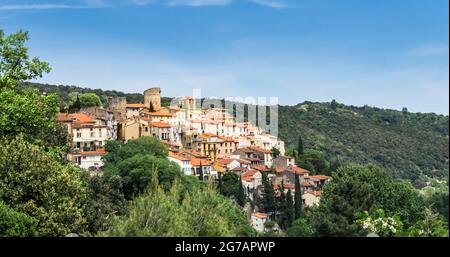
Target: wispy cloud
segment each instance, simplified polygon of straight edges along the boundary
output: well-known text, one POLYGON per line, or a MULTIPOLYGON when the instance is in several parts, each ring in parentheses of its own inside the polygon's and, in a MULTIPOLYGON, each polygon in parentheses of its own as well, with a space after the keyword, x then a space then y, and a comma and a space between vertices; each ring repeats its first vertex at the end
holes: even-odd
MULTIPOLYGON (((36 4, 18 1, 18 3, 10 4, 0 4, 0 11, 40 10, 55 9, 72 9, 95 8, 104 8, 118 6, 128 6, 132 5, 145 6, 155 4, 160 4, 171 7, 181 6, 198 7, 227 6, 237 1, 234 0, 65 0, 67 1, 59 0, 55 0, 47 3, 38 3, 36 4)), ((287 1, 277 0, 244 0, 254 4, 277 9, 284 9, 282 8, 292 7, 285 2, 287 1)))
POLYGON ((449 53, 449 45, 440 44, 436 43, 427 43, 429 44, 424 44, 413 48, 408 51, 407 54, 413 56, 418 56, 422 57, 427 56, 444 55, 449 53))
POLYGON ((268 7, 272 8, 279 9, 287 8, 288 6, 285 2, 278 0, 250 0, 250 2, 251 2, 268 7))
POLYGON ((57 4, 16 4, 12 5, 0 5, 0 11, 4 11, 23 10, 38 10, 57 9, 77 9, 88 8, 92 8, 95 6, 87 5, 77 5, 57 4))
POLYGON ((191 6, 195 7, 210 6, 223 6, 228 5, 232 3, 232 0, 169 0, 168 2, 167 0, 167 5, 172 6, 191 6))

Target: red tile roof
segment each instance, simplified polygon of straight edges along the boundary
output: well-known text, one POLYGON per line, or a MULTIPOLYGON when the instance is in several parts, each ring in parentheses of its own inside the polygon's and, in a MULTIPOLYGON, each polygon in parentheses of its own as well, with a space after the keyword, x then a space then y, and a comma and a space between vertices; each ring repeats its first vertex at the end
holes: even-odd
POLYGON ((290 167, 289 169, 292 173, 302 175, 311 173, 307 170, 297 166, 292 166, 294 167, 290 167))
POLYGON ((151 128, 152 127, 165 128, 169 128, 172 126, 168 123, 162 122, 154 122, 150 123, 151 128))
POLYGON ((194 166, 201 166, 199 165, 206 166, 211 166, 211 162, 208 161, 203 159, 193 158, 191 160, 191 164, 194 166))
POLYGON ((190 159, 179 155, 175 154, 171 152, 169 152, 169 157, 182 161, 190 161, 190 159))
POLYGON ((129 103, 131 104, 126 104, 126 108, 145 108, 146 106, 144 104, 140 103, 129 103))
POLYGON ((252 217, 253 216, 257 218, 264 219, 270 216, 268 214, 256 212, 257 213, 252 213, 252 217))
POLYGON ((86 156, 87 156, 104 155, 108 153, 105 150, 105 149, 100 148, 95 151, 88 151, 80 152, 79 155, 86 156))
POLYGON ((332 178, 332 177, 324 175, 313 175, 315 176, 310 176, 307 178, 311 179, 315 179, 323 181, 324 180, 328 180, 332 178))
POLYGON ((173 117, 177 115, 168 113, 157 112, 144 112, 144 114, 151 116, 167 117, 173 117))
POLYGON ((269 169, 264 165, 254 165, 250 167, 252 168, 259 171, 266 171, 269 169))

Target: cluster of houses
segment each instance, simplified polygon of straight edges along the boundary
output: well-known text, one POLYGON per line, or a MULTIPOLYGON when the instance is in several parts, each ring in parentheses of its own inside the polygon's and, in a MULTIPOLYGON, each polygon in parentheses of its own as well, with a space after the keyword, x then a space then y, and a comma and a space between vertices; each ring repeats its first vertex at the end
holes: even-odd
MULTIPOLYGON (((285 156, 284 142, 279 139, 248 122, 236 122, 233 116, 222 108, 198 108, 194 97, 182 97, 174 106, 161 106, 161 89, 152 87, 144 92, 144 103, 127 103, 125 98, 120 97, 110 98, 108 108, 96 107, 84 108, 77 113, 57 113, 57 121, 66 124, 72 143, 72 149, 67 158, 81 167, 94 171, 100 169, 103 165, 102 157, 106 154, 104 147, 107 140, 119 140, 123 142, 147 136, 159 138, 169 149, 168 158, 178 164, 186 175, 198 176, 205 180, 211 177, 217 179, 220 173, 229 172, 235 172, 240 176, 247 196, 251 199, 262 190, 262 172, 271 171, 267 177, 272 183, 274 189, 279 189, 282 183, 285 190, 295 190, 294 183, 295 174, 299 175, 302 190, 303 206, 310 206, 318 203, 320 198, 320 189, 331 177, 320 175, 311 176, 309 171, 295 165, 294 157, 285 156), (277 156, 274 156, 274 149, 277 149, 277 156)), ((263 213, 256 212, 251 215, 252 223, 257 230, 264 231, 262 224, 270 217, 263 213)))

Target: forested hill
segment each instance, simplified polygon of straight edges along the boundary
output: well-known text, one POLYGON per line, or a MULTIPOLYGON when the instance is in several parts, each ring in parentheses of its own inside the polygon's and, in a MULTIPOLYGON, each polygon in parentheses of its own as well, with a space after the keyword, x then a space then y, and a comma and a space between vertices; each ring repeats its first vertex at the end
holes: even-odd
MULTIPOLYGON (((297 147, 299 134, 301 135, 306 149, 315 149, 325 153, 328 161, 332 164, 338 160, 339 164, 354 163, 373 163, 384 167, 393 177, 407 179, 420 184, 427 180, 426 176, 434 178, 448 177, 449 137, 449 117, 435 114, 423 114, 381 109, 366 106, 362 107, 348 106, 334 102, 330 103, 319 103, 306 102, 293 106, 279 106, 279 136, 290 147, 297 147)), ((104 104, 108 96, 125 96, 128 102, 135 103, 143 101, 143 95, 139 93, 125 93, 117 91, 84 88, 73 86, 61 86, 33 83, 24 83, 20 89, 32 86, 37 88, 42 92, 56 92, 60 97, 63 105, 68 101, 70 92, 96 93, 104 104)), ((169 104, 171 98, 163 97, 162 102, 163 106, 169 104)))
POLYGON ((306 102, 293 106, 279 106, 279 135, 287 144, 296 145, 300 134, 306 148, 311 148, 319 150, 325 153, 329 160, 334 160, 338 159, 340 163, 366 163, 371 162, 387 169, 394 177, 403 178, 418 182, 427 180, 423 175, 435 178, 448 177, 449 137, 449 117, 444 115, 411 113, 406 110, 401 111, 387 110, 365 106, 361 107, 348 106, 334 102, 330 103, 318 103, 306 102))

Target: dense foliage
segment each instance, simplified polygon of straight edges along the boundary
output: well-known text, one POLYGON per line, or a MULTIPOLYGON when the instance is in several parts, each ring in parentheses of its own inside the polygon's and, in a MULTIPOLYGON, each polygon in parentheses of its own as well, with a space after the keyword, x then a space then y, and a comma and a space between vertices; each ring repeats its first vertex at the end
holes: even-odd
POLYGON ((38 235, 45 236, 60 236, 65 235, 71 232, 79 232, 83 231, 86 221, 84 216, 82 207, 84 199, 85 191, 81 177, 81 170, 73 165, 63 165, 53 158, 50 154, 45 152, 41 147, 26 142, 21 136, 14 139, 0 139, 0 200, 7 204, 16 210, 35 218, 39 221, 37 229, 38 235))
POLYGON ((298 139, 301 134, 305 149, 313 149, 325 153, 327 159, 332 165, 336 160, 342 164, 357 163, 362 164, 373 163, 385 168, 388 173, 397 178, 402 178, 415 181, 417 186, 423 186, 428 178, 424 177, 443 178, 448 177, 449 140, 448 135, 449 117, 430 113, 426 114, 405 112, 375 108, 366 106, 362 107, 346 106, 342 104, 336 104, 334 111, 331 104, 306 102, 295 106, 279 106, 279 136, 292 148, 297 149, 298 139))
MULTIPOLYGON (((201 189, 197 187, 188 193, 182 194, 179 180, 176 179, 167 193, 154 176, 151 185, 144 195, 135 199, 130 206, 128 215, 116 219, 111 229, 104 234, 112 236, 228 236, 248 236, 255 235, 255 232, 239 209, 228 200, 219 194, 211 183, 205 188, 201 189)), ((157 173, 156 168, 152 173, 157 173)))
POLYGON ((318 235, 325 236, 354 236, 363 235, 363 231, 355 224, 355 213, 367 211, 370 213, 378 209, 383 209, 388 214, 394 214, 398 215, 407 227, 422 219, 425 208, 424 201, 413 187, 406 183, 392 180, 385 171, 378 167, 373 165, 351 165, 339 168, 333 175, 333 179, 324 187, 319 206, 313 209, 313 214, 309 216, 314 227, 318 235))
POLYGON ((0 200, 0 236, 14 237, 33 236, 37 236, 37 228, 38 220, 23 213, 16 211, 2 202, 0 200))

